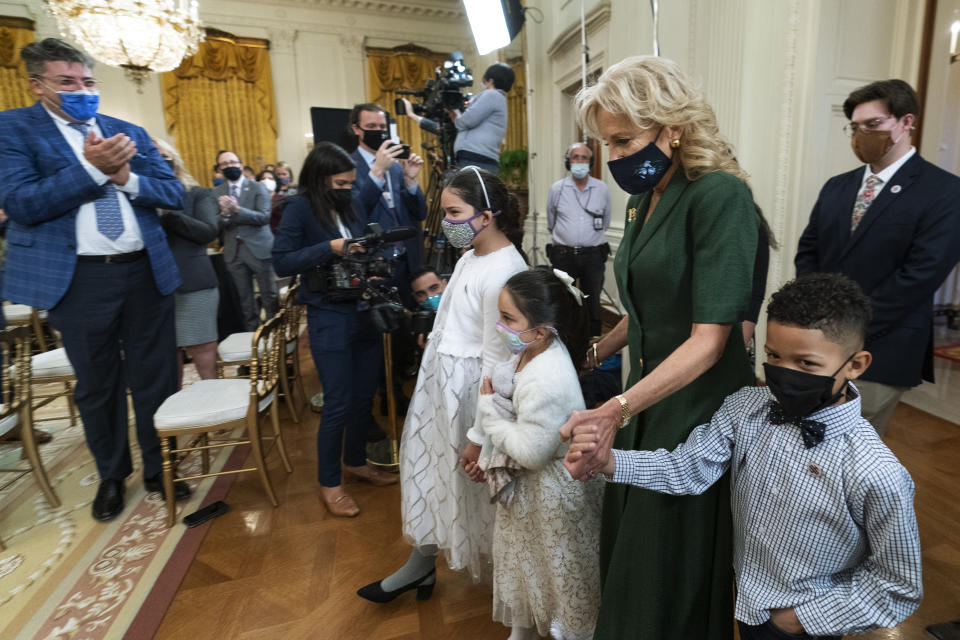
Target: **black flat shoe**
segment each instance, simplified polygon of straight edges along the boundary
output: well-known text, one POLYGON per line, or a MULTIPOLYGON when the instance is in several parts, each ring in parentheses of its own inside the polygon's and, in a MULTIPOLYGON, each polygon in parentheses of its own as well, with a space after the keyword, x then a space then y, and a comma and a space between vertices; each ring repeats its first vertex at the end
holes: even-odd
MULTIPOLYGON (((163 483, 162 472, 150 478, 144 478, 144 488, 149 492, 159 492, 162 498, 166 499, 163 483)), ((191 491, 186 482, 175 480, 174 485, 174 493, 175 501, 180 501, 188 499, 191 495, 191 491)))
POLYGON ((113 519, 122 512, 124 505, 124 494, 125 488, 122 480, 102 480, 92 506, 92 517, 96 520, 105 522, 113 519))
POLYGON ((435 575, 435 567, 426 575, 410 583, 392 591, 384 591, 381 587, 381 581, 377 581, 369 584, 358 590, 357 594, 362 597, 373 602, 382 603, 390 602, 403 593, 416 588, 417 592, 416 599, 419 601, 428 600, 431 596, 437 580, 431 580, 435 575), (429 585, 424 583, 430 580, 429 585))

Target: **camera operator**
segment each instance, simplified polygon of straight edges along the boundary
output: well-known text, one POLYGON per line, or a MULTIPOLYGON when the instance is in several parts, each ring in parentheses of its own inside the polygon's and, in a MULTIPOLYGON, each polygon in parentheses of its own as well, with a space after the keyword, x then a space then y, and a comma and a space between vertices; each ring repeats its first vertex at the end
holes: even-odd
POLYGON ((447 280, 440 277, 437 271, 431 266, 424 265, 415 269, 411 276, 410 283, 414 300, 418 306, 413 318, 413 331, 416 336, 418 346, 423 350, 439 306, 441 297, 447 285, 447 280))
POLYGON ((355 516, 360 512, 356 502, 343 491, 341 484, 341 453, 343 460, 343 473, 379 486, 396 483, 398 478, 366 464, 366 430, 382 365, 381 342, 370 311, 356 300, 338 301, 314 284, 318 266, 329 266, 350 251, 364 251, 359 245, 348 243, 348 239, 363 236, 366 216, 352 207, 351 191, 357 174, 353 160, 340 146, 322 141, 308 155, 303 166, 298 194, 283 200, 284 209, 274 242, 273 257, 277 273, 283 276, 302 274, 299 300, 306 304, 310 347, 323 388, 325 402, 317 436, 318 472, 322 498, 331 514, 337 516, 355 516))
MULTIPOLYGON (((499 171, 500 147, 505 137, 508 121, 508 113, 506 95, 515 81, 515 73, 506 63, 495 63, 487 68, 482 79, 484 90, 472 97, 464 111, 452 109, 446 111, 458 131, 454 145, 455 162, 458 167, 472 165, 496 175, 499 171)), ((434 134, 439 134, 439 122, 416 115, 409 101, 404 100, 407 115, 417 121, 422 129, 434 134)))
MULTIPOLYGON (((398 156, 404 153, 404 148, 389 139, 387 117, 383 108, 373 102, 354 105, 350 115, 351 130, 358 137, 358 147, 351 156, 359 170, 352 189, 355 209, 365 214, 368 222, 376 222, 388 229, 403 226, 418 226, 427 214, 425 197, 416 180, 424 161, 414 153, 406 159, 398 160, 398 156)), ((412 300, 409 287, 409 273, 420 264, 423 241, 420 233, 416 237, 395 244, 396 256, 401 257, 390 283, 397 288, 405 305, 409 305, 412 300)))

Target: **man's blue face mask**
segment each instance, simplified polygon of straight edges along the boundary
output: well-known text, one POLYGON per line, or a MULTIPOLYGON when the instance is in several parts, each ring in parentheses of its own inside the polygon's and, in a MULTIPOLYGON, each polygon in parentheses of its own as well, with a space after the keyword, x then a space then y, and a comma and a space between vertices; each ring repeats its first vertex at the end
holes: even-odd
POLYGON ((60 108, 65 114, 78 121, 85 122, 96 115, 99 105, 99 93, 95 91, 83 90, 69 92, 63 91, 57 92, 60 98, 60 108))

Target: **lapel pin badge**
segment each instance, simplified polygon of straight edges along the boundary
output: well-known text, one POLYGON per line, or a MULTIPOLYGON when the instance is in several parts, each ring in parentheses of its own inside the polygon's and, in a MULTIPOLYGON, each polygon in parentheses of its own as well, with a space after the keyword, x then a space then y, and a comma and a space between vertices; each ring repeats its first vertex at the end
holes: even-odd
POLYGON ((636 208, 630 208, 628 211, 628 222, 634 222, 636 218, 636 208))
POLYGON ((891 188, 891 193, 895 194, 899 193, 902 189, 903 188, 899 185, 893 185, 891 188))
POLYGON ((808 467, 810 473, 815 476, 819 476, 820 474, 820 470, 818 466, 814 463, 810 463, 808 467))

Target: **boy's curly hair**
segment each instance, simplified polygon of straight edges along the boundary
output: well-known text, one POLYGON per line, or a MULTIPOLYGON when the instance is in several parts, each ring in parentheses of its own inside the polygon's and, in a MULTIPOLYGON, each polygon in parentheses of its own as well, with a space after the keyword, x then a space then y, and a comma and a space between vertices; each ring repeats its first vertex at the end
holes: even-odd
POLYGON ((838 273, 814 273, 799 277, 787 283, 772 295, 767 311, 768 319, 785 325, 809 329, 820 329, 827 339, 838 344, 862 346, 866 336, 866 332, 872 313, 870 301, 856 282, 838 273))

